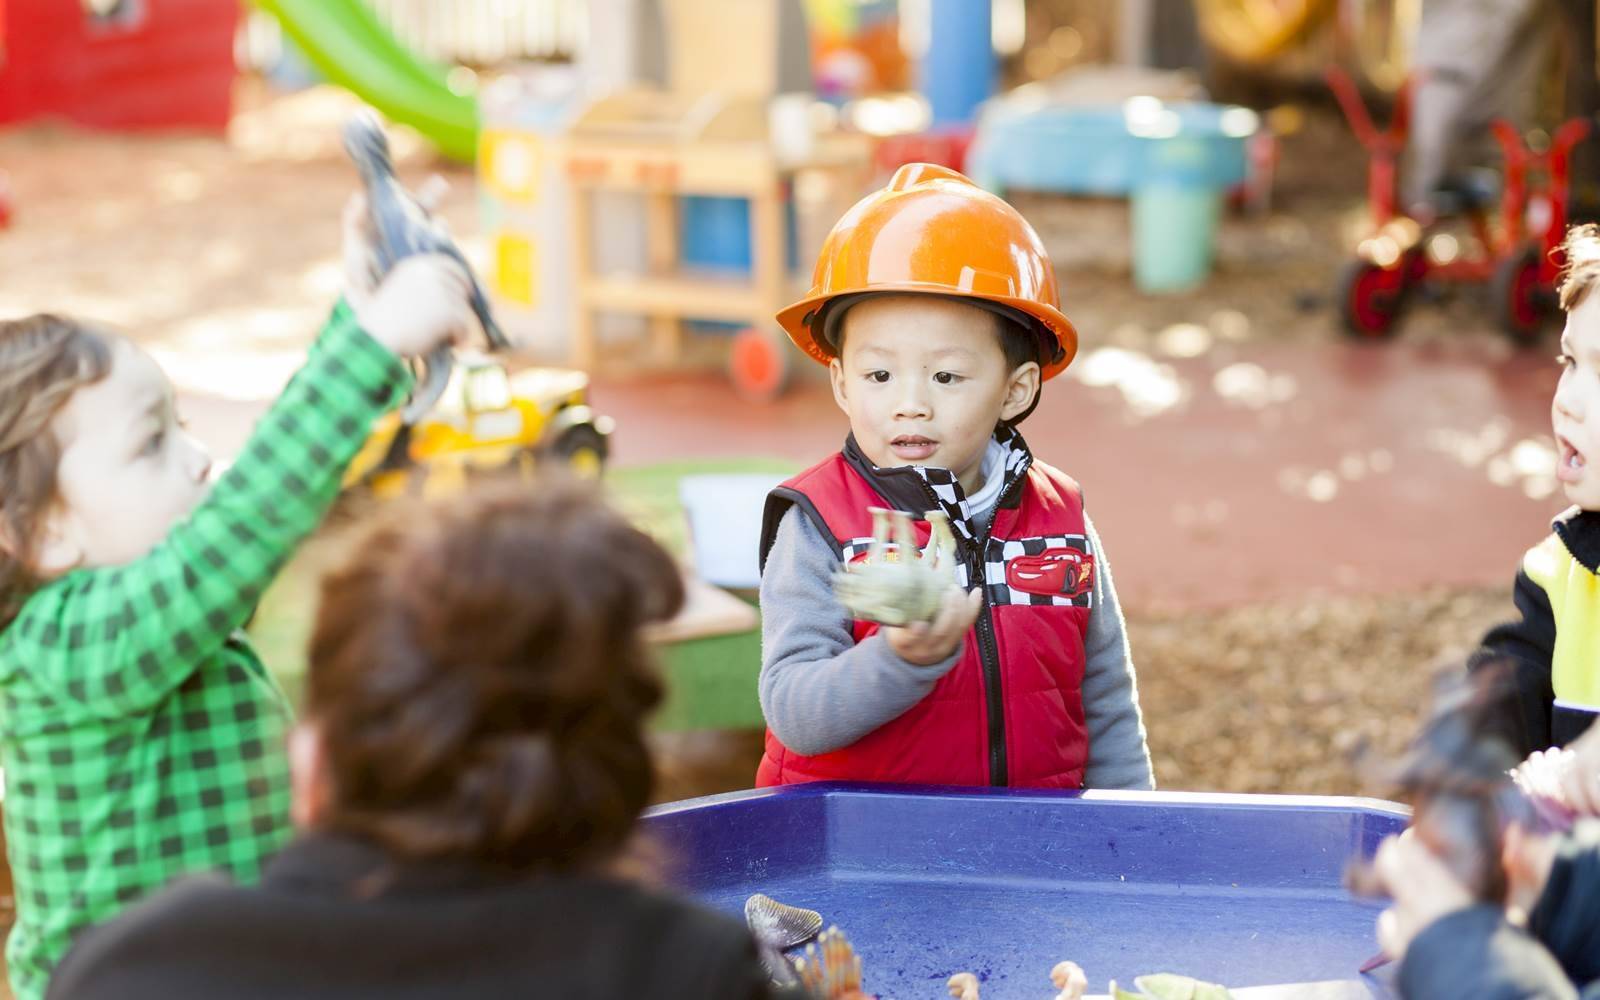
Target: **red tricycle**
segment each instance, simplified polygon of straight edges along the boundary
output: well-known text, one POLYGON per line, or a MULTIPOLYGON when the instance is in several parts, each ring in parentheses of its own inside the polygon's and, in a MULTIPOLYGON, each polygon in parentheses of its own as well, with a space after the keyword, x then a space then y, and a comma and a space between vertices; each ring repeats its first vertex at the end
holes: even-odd
POLYGON ((1555 311, 1557 282, 1562 265, 1560 249, 1568 223, 1570 155, 1574 147, 1591 133, 1589 119, 1574 119, 1559 127, 1540 150, 1531 149, 1514 125, 1499 119, 1491 126, 1504 156, 1504 180, 1499 200, 1499 225, 1491 219, 1490 205, 1465 199, 1459 213, 1472 232, 1469 245, 1405 213, 1400 207, 1399 161, 1406 142, 1412 88, 1409 83, 1398 93, 1389 129, 1378 131, 1352 79, 1336 67, 1327 72, 1328 81, 1356 137, 1369 152, 1368 195, 1372 229, 1340 274, 1337 295, 1342 323, 1351 335, 1369 340, 1391 337, 1408 294, 1424 284, 1488 284, 1490 305, 1498 325, 1519 345, 1536 342, 1545 319, 1555 311))

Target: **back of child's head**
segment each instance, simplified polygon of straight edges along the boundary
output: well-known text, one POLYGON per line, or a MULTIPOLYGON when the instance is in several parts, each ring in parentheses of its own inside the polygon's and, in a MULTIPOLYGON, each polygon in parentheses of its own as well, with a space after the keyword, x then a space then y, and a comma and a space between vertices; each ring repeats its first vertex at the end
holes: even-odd
POLYGON ((1588 297, 1600 279, 1600 226, 1588 224, 1571 228, 1562 247, 1566 262, 1559 291, 1561 309, 1567 312, 1574 310, 1588 297))
POLYGON ((39 583, 31 567, 41 524, 57 497, 57 473, 62 446, 50 429, 52 421, 79 388, 98 381, 111 372, 112 340, 79 323, 55 315, 41 314, 0 323, 0 628, 11 623, 30 591, 39 583))
POLYGON ((306 711, 320 738, 327 802, 317 825, 373 839, 403 858, 458 858, 497 868, 567 870, 606 863, 623 847, 652 790, 653 772, 642 724, 663 693, 643 628, 676 613, 684 596, 673 557, 606 505, 592 488, 573 483, 538 487, 506 482, 480 488, 455 499, 389 510, 358 542, 348 563, 326 578, 310 652, 306 711))

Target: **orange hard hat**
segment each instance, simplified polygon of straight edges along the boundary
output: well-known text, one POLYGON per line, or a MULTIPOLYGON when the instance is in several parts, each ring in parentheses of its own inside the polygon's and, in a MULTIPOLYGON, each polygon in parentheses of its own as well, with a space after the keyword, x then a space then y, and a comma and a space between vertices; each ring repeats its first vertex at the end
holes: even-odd
POLYGON ((867 293, 922 293, 964 298, 1031 326, 1040 337, 1042 379, 1049 379, 1068 367, 1078 347, 1076 330, 1060 309, 1058 289, 1052 266, 1036 232, 1012 206, 953 170, 926 162, 900 166, 886 188, 865 197, 845 213, 829 234, 818 257, 811 290, 803 299, 777 313, 777 320, 796 345, 814 359, 826 365, 837 353, 823 333, 829 306, 867 293))

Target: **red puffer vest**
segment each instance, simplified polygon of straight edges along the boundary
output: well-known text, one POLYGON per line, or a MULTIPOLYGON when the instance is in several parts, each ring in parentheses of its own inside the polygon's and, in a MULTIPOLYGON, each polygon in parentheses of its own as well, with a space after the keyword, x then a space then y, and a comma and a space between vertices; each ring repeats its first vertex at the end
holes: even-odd
MULTIPOLYGON (((957 539, 961 582, 982 580, 985 604, 956 664, 921 702, 850 746, 818 756, 793 754, 768 730, 756 785, 765 786, 820 780, 1064 788, 1080 788, 1089 746, 1080 690, 1085 667, 1084 638, 1090 610, 1095 558, 1089 550, 1079 489, 1069 477, 1031 459, 1016 436, 1012 463, 987 537, 957 539)), ((863 557, 871 540, 870 506, 920 512, 940 507, 934 486, 913 468, 877 469, 861 455, 852 437, 843 451, 789 480, 768 496, 760 550, 763 566, 781 518, 790 506, 799 506, 846 562, 863 557)), ((855 621, 852 632, 859 643, 878 630, 876 623, 855 621)), ((915 521, 917 545, 927 544, 928 524, 915 521)))

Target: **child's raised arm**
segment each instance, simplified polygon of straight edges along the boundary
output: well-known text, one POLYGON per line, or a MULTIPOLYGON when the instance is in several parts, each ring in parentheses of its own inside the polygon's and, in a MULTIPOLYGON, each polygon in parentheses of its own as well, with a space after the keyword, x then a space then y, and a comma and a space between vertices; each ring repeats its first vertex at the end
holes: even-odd
POLYGON ((239 629, 295 546, 313 531, 339 491, 345 469, 363 443, 373 422, 403 399, 411 379, 398 354, 422 353, 467 328, 466 281, 458 266, 440 257, 415 257, 399 264, 361 311, 366 330, 344 302, 334 310, 308 360, 256 428, 236 460, 198 507, 147 555, 123 566, 69 572, 32 596, 0 641, 23 646, 9 661, 21 663, 44 687, 107 717, 149 711, 239 629))

